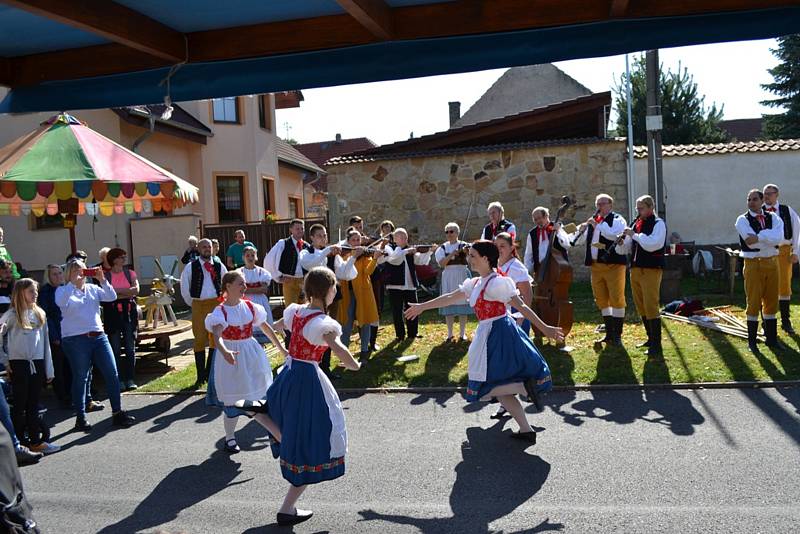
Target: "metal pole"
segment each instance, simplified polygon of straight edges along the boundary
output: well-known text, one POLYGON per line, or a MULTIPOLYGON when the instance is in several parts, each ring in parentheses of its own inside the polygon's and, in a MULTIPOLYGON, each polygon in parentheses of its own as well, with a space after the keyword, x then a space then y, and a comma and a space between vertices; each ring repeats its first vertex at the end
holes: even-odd
POLYGON ((635 208, 635 178, 634 155, 632 116, 632 96, 629 60, 629 55, 625 54, 626 76, 627 119, 628 147, 628 190, 629 220, 634 218, 635 208))
POLYGON ((665 201, 661 149, 661 137, 662 121, 659 90, 659 67, 658 50, 647 50, 646 55, 647 112, 648 177, 648 192, 656 201, 657 215, 666 221, 665 201))

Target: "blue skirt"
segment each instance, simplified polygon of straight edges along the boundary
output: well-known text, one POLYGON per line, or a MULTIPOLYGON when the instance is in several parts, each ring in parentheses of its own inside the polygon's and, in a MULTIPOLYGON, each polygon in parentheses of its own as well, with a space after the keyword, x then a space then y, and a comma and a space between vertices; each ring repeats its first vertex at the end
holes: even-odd
POLYGON ((347 438, 342 407, 335 389, 316 364, 292 359, 283 367, 267 392, 269 415, 280 429, 282 436, 281 442, 272 444, 273 455, 280 458, 281 471, 284 478, 294 486, 313 484, 338 478, 345 473, 345 455, 347 447, 347 438))
POLYGON ((487 367, 486 382, 481 382, 472 380, 468 380, 466 399, 470 402, 478 401, 490 393, 493 388, 510 383, 524 382, 533 377, 537 382, 536 388, 538 392, 546 392, 553 388, 550 370, 544 358, 527 335, 516 324, 512 317, 507 316, 493 322, 487 343, 487 367))

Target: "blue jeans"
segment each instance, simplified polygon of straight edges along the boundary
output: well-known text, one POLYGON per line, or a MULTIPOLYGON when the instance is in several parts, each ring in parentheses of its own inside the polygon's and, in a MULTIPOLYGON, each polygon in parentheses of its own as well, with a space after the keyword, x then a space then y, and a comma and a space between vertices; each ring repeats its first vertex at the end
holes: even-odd
MULTIPOLYGON (((356 301, 351 292, 350 304, 349 304, 346 324, 343 325, 341 340, 345 347, 349 347, 352 332, 355 319, 356 301)), ((364 353, 369 351, 371 327, 368 323, 367 325, 361 325, 361 352, 364 353)))
POLYGON ((135 377, 135 343, 136 339, 135 324, 125 321, 120 324, 120 330, 109 333, 109 342, 116 360, 119 373, 119 379, 122 381, 133 381, 135 377), (121 353, 124 346, 125 358, 123 361, 121 353))
POLYGON ((5 382, 0 378, 0 423, 8 431, 15 449, 20 449, 20 443, 15 433, 15 430, 11 420, 10 409, 5 396, 5 382))
POLYGON ((103 375, 113 413, 121 410, 120 386, 114 356, 107 336, 103 333, 94 338, 83 335, 71 336, 62 338, 62 346, 72 370, 72 400, 76 415, 80 418, 85 417, 85 398, 90 371, 93 365, 97 367, 103 375))

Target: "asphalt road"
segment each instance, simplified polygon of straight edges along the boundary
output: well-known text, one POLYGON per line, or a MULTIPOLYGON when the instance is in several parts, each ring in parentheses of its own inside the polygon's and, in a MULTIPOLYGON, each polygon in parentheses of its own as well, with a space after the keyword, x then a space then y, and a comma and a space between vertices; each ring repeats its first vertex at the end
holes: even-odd
MULTIPOLYGON (((299 504, 315 511, 315 518, 295 528, 295 532, 457 533, 616 532, 796 532, 800 522, 800 388, 736 390, 579 392, 551 394, 545 411, 529 418, 540 431, 538 444, 528 447, 507 437, 514 423, 498 423, 488 418, 495 406, 465 404, 460 395, 375 394, 344 398, 350 439, 347 473, 343 478, 309 488, 299 504)), ((238 433, 243 452, 230 456, 221 451, 222 424, 218 410, 208 411, 200 397, 127 395, 123 402, 141 422, 129 430, 111 430, 108 411, 89 415, 96 428, 88 435, 70 433, 72 420, 67 412, 53 409, 48 415, 63 451, 22 470, 26 488, 40 524, 49 533, 117 532, 232 533, 288 532, 274 524, 275 514, 287 486, 257 424, 251 423, 238 433)))

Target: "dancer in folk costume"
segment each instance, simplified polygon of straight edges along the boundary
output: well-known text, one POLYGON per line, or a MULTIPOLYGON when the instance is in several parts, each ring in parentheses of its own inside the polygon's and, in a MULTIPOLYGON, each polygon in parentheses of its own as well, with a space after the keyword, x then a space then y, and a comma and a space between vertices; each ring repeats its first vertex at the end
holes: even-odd
MULTIPOLYGON (((250 246, 245 246, 242 253, 244 264, 239 270, 244 277, 246 285, 246 298, 252 302, 260 305, 265 309, 267 316, 267 321, 271 327, 274 322, 269 300, 269 288, 272 278, 269 272, 264 268, 257 265, 258 255, 257 248, 250 246)), ((262 344, 266 343, 269 340, 259 330, 254 333, 254 338, 262 344)))
POLYGON ((496 273, 499 252, 495 244, 488 241, 477 241, 471 247, 469 253, 470 267, 480 275, 464 282, 458 290, 424 303, 412 303, 404 315, 409 318, 416 318, 425 310, 462 303, 466 300, 475 310, 479 323, 468 351, 468 371, 467 400, 471 402, 490 399, 496 397, 517 422, 521 430, 511 436, 535 444, 536 434, 527 421, 524 410, 516 395, 525 395, 541 410, 538 394, 552 389, 552 380, 548 365, 531 340, 516 324, 506 308, 508 304, 514 307, 538 329, 548 337, 561 342, 564 337, 561 328, 547 325, 522 301, 513 280, 496 273))
POLYGON ((282 475, 291 485, 277 516, 278 525, 291 525, 310 519, 312 511, 296 509, 295 503, 308 485, 338 478, 345 473, 345 455, 347 451, 347 435, 343 410, 337 394, 330 381, 319 368, 319 362, 329 346, 347 369, 358 370, 360 365, 341 342, 341 325, 326 314, 326 308, 332 303, 336 293, 336 277, 328 267, 314 267, 306 276, 303 288, 310 304, 302 305, 292 304, 285 309, 283 318, 275 325, 292 331, 288 357, 285 365, 268 391, 266 409, 279 430, 275 435, 280 443, 273 443, 273 454, 280 459, 282 475))
MULTIPOLYGON (((249 415, 234 406, 237 401, 257 401, 265 399, 267 390, 272 383, 272 374, 269 360, 263 348, 253 336, 253 328, 259 328, 283 355, 288 354, 268 322, 267 313, 261 305, 242 298, 246 288, 245 279, 239 271, 232 271, 223 276, 220 284, 223 300, 205 319, 206 329, 213 334, 219 357, 213 368, 213 385, 210 380, 209 395, 217 397, 211 401, 224 409, 225 450, 230 453, 236 453, 240 451, 235 438, 235 431, 238 415, 249 415)), ((255 419, 276 436, 277 428, 264 413, 254 415, 255 419)))

